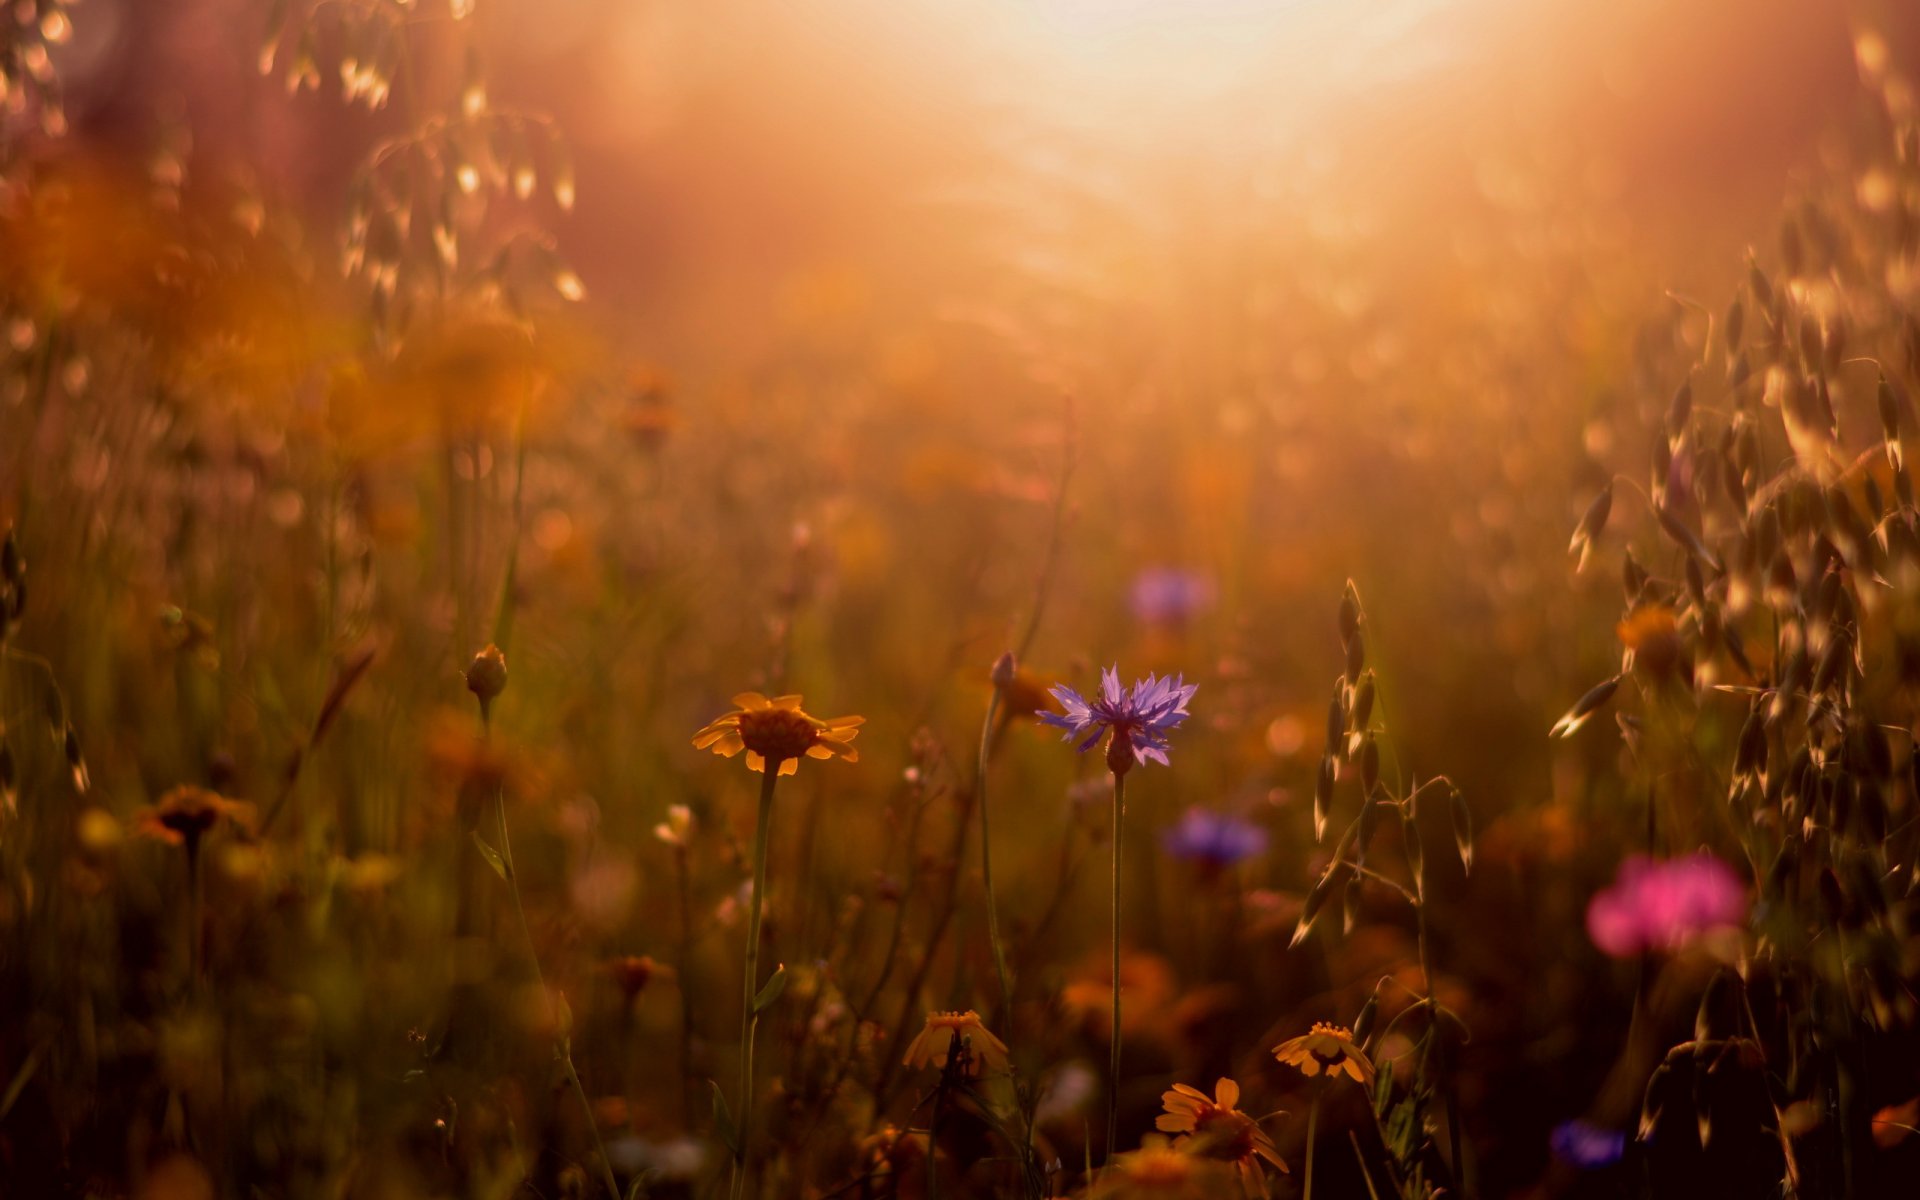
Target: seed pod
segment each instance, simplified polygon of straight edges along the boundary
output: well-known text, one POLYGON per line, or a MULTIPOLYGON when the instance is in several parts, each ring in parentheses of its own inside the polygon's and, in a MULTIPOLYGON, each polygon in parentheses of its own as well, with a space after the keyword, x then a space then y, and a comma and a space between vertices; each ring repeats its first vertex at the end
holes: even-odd
POLYGON ((1799 328, 1799 351, 1802 362, 1810 370, 1818 367, 1822 358, 1822 340, 1820 328, 1815 317, 1810 313, 1804 313, 1799 328))
POLYGON ((1686 428, 1691 415, 1693 399, 1690 378, 1681 384, 1671 399, 1666 418, 1666 426, 1670 439, 1677 438, 1686 428))
POLYGON ((1352 1027, 1353 1043, 1364 1050, 1377 1020, 1379 1005, 1377 986, 1363 1006, 1352 1027))
POLYGON ((1751 367, 1746 351, 1741 351, 1734 359, 1728 373, 1728 383, 1729 391, 1737 395, 1751 377, 1751 367))
POLYGON ((1590 504, 1577 526, 1569 544, 1569 554, 1578 556, 1578 569, 1583 569, 1592 549, 1603 533, 1609 519, 1612 500, 1612 484, 1610 480, 1590 504))
POLYGON ((1365 664, 1366 656, 1364 634, 1357 629, 1354 634, 1346 643, 1346 657, 1345 678, 1349 684, 1356 683, 1365 664))
POLYGON ((1768 278, 1761 270, 1757 262, 1749 257, 1749 287, 1761 308, 1771 310, 1774 304, 1774 293, 1768 278))
POLYGON ((1730 356, 1739 348, 1744 320, 1744 306, 1737 296, 1732 302, 1726 314, 1723 327, 1726 351, 1730 356))
POLYGON ((66 728, 63 742, 63 754, 69 767, 74 788, 77 793, 83 795, 88 792, 90 785, 90 775, 82 753, 76 731, 70 725, 66 728))
POLYGON ((1330 756, 1344 756, 1345 734, 1348 722, 1344 694, 1344 684, 1336 682, 1335 694, 1329 703, 1325 730, 1326 734, 1325 755, 1330 756))
POLYGON ((1638 1141, 1647 1142, 1651 1140, 1663 1112, 1670 1068, 1662 1062, 1650 1076, 1645 1093, 1636 1137, 1638 1141))
POLYGON ((1892 469, 1896 472, 1903 470, 1902 451, 1900 435, 1899 407, 1890 386, 1883 375, 1879 382, 1876 399, 1883 432, 1883 438, 1886 456, 1892 469))
POLYGON ((1356 587, 1350 579, 1343 593, 1339 613, 1339 628, 1343 643, 1349 642, 1358 634, 1362 617, 1362 611, 1356 587))
POLYGON ((1347 881, 1343 889, 1342 902, 1342 933, 1351 934, 1357 922, 1362 898, 1362 882, 1360 877, 1354 876, 1347 881))
POLYGON ((1403 818, 1403 837, 1416 897, 1424 901, 1424 850, 1417 824, 1410 814, 1403 818))
POLYGON ((1783 550, 1776 550, 1769 565, 1766 589, 1767 600, 1776 607, 1783 608, 1789 607, 1794 603, 1798 590, 1798 581, 1791 562, 1783 550))
POLYGON ((1706 585, 1698 558, 1689 556, 1685 566, 1686 583, 1689 595, 1696 609, 1703 610, 1707 607, 1706 585))
POLYGON ((1335 775, 1334 759, 1330 753, 1321 757, 1316 779, 1313 814, 1315 838, 1316 844, 1323 840, 1333 794, 1335 775))
POLYGON ((1830 809, 1830 825, 1835 834, 1844 836, 1852 825, 1857 789, 1852 776, 1843 774, 1834 778, 1829 785, 1828 801, 1830 809))
POLYGON ((1617 690, 1622 677, 1617 675, 1592 688, 1576 702, 1574 706, 1555 723, 1548 736, 1562 738, 1569 737, 1590 719, 1592 715, 1609 702, 1617 690))
POLYGON ((1798 867, 1797 843, 1790 838, 1785 840, 1768 873, 1765 892, 1770 896, 1783 900, 1790 899, 1788 892, 1798 867))
POLYGON ((1372 733, 1363 736, 1360 752, 1360 780, 1364 797, 1370 800, 1379 784, 1379 771, 1380 767, 1378 741, 1372 733))
POLYGON ((1289 944, 1289 949, 1297 947, 1304 941, 1314 923, 1330 898, 1335 888, 1342 885, 1351 872, 1351 866, 1341 858, 1336 858, 1308 895, 1294 933, 1289 944))
POLYGON ((1725 492, 1735 509, 1742 514, 1748 512, 1749 499, 1742 472, 1735 455, 1732 444, 1722 450, 1720 478, 1725 492))
POLYGON ((1623 590, 1629 604, 1636 603, 1648 582, 1648 575, 1634 557, 1629 548, 1624 557, 1622 571, 1623 590))
POLYGON ((1370 669, 1363 674, 1355 691, 1350 719, 1350 728, 1355 732, 1361 732, 1367 728, 1375 698, 1376 685, 1374 672, 1370 669))
POLYGON ((1850 659, 1850 645, 1846 638, 1837 636, 1832 638, 1822 654, 1814 674, 1811 689, 1812 695, 1819 696, 1827 694, 1842 677, 1842 671, 1850 659))
POLYGON ((1764 778, 1768 754, 1768 744, 1766 726, 1760 708, 1756 705, 1745 722, 1739 737, 1733 774, 1737 778, 1764 778))
POLYGON ((1472 817, 1463 795, 1458 789, 1449 788, 1450 814, 1456 848, 1464 874, 1470 875, 1474 856, 1474 845, 1472 817))

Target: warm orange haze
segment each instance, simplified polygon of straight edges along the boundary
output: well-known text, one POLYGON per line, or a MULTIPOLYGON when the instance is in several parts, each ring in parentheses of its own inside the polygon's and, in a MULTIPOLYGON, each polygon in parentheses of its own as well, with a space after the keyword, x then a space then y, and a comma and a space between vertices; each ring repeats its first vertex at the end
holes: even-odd
POLYGON ((1920 431, 1920 10, 1884 0, 970 0, 26 0, 0 8, 0 1197, 874 1198, 1905 1196, 1920 1165, 1920 524, 1909 441, 1920 431))

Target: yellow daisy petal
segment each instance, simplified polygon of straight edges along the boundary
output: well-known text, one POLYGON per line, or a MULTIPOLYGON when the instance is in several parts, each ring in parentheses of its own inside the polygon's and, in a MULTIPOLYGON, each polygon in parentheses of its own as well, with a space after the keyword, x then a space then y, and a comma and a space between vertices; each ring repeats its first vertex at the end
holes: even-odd
POLYGON ((757 751, 747 750, 746 764, 750 770, 764 773, 765 767, 764 757, 757 751))
POLYGON ((730 700, 737 708, 747 711, 761 711, 767 709, 770 705, 766 697, 756 692, 749 691, 736 694, 730 700))
POLYGON ((789 775, 793 775, 797 773, 799 761, 797 758, 789 758, 781 761, 778 770, 778 775, 784 776, 789 775))

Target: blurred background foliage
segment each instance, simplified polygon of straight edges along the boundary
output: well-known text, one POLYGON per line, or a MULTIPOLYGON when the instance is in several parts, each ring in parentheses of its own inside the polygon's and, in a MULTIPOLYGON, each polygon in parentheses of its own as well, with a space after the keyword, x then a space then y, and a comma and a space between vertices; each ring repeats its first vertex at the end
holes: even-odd
MULTIPOLYGON (((1632 1132, 1644 1077, 1610 1086, 1637 1002, 1691 1012, 1711 967, 1676 959, 1655 990, 1588 944, 1586 904, 1645 838, 1644 798, 1608 719, 1555 743, 1546 731, 1620 656, 1617 539, 1577 573, 1564 540, 1616 471, 1635 477, 1754 264, 1913 390, 1915 14, 1898 5, 1402 0, 1387 4, 833 0, 820 5, 394 0, 22 0, 1 24, 0 508, 27 573, 0 689, 13 780, 0 826, 0 1168, 23 1195, 553 1195, 600 1186, 582 1116, 549 1075, 553 1020, 471 833, 502 786, 543 978, 570 1008, 572 1053, 617 1174, 668 1195, 702 1193, 722 1169, 703 1080, 730 1079, 752 777, 687 745, 737 690, 802 691, 812 712, 865 714, 858 765, 811 764, 782 792, 767 909, 769 952, 794 978, 763 1039, 766 1193, 829 1195, 918 1118, 896 1057, 928 1008, 993 1007, 969 800, 989 663, 1017 645, 1028 688, 1159 669, 1201 684, 1171 768, 1134 777, 1124 1148, 1150 1129, 1162 1088, 1232 1074, 1269 1109, 1305 1105, 1270 1044, 1356 1012, 1383 975, 1441 997, 1474 1031, 1454 1062, 1464 1175, 1483 1194, 1619 1194, 1550 1153, 1551 1130, 1580 1115, 1632 1132), (1308 888, 1329 862, 1310 815, 1328 688, 1344 666, 1333 613, 1348 578, 1363 592, 1394 786, 1446 773, 1478 828, 1470 877, 1427 819, 1435 978, 1421 980, 1412 915, 1382 888, 1357 889, 1347 932, 1287 945, 1308 888), (1250 819, 1271 848, 1219 871, 1164 853, 1159 835, 1193 805, 1250 819), (158 803, 184 785, 245 802, 189 854, 151 833, 158 803), (484 741, 459 672, 491 640, 512 672, 484 741)), ((1086 1157, 1105 1049, 1104 801, 1096 768, 1015 715, 992 768, 999 909, 1021 991, 1008 1040, 1025 1077, 1045 1084, 1039 1129, 1070 1177, 1086 1157)), ((1872 372, 1835 373, 1842 447, 1873 447, 1872 372)), ((1624 486, 1614 515, 1658 575, 1674 551, 1624 486)), ((1681 821, 1658 849, 1736 848, 1681 821)), ((1298 1120, 1273 1130, 1298 1171, 1298 1120)), ((1360 1187, 1344 1158, 1321 1186, 1360 1187)))

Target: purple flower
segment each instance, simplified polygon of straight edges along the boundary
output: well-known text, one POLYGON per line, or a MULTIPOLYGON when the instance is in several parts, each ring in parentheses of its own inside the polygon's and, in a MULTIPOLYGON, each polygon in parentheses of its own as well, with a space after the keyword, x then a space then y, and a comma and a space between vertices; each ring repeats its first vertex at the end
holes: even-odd
POLYGON ((1151 760, 1167 765, 1167 735, 1187 718, 1187 705, 1198 685, 1184 685, 1183 678, 1149 675, 1128 689, 1121 689, 1115 666, 1102 672, 1100 696, 1091 702, 1065 685, 1055 685, 1050 692, 1066 711, 1064 715, 1044 711, 1039 716, 1044 723, 1066 730, 1066 739, 1083 738, 1077 748, 1084 753, 1110 731, 1114 739, 1108 753, 1108 766, 1117 773, 1151 760), (1122 745, 1131 748, 1131 760, 1115 750, 1122 745))
POLYGON ((1192 862, 1205 871, 1219 871, 1262 853, 1267 849, 1269 838, 1264 828, 1242 817, 1194 806, 1187 809, 1179 822, 1162 832, 1162 847, 1172 857, 1192 862))
POLYGON ((1625 1152, 1626 1136, 1622 1132, 1602 1128, 1584 1120, 1577 1119, 1558 1125, 1551 1135, 1550 1144, 1553 1154, 1567 1164, 1582 1170, 1592 1170, 1609 1166, 1619 1161, 1625 1152))
POLYGON ((1197 571, 1168 567, 1153 567, 1138 572, 1132 584, 1131 603, 1136 618, 1148 624, 1175 625, 1183 623, 1212 607, 1215 597, 1215 587, 1211 578, 1197 571))
POLYGON ((1587 911, 1588 930, 1594 943, 1608 955, 1627 958, 1646 950, 1675 949, 1705 932, 1744 924, 1748 909, 1747 890, 1731 867, 1705 853, 1661 862, 1635 855, 1622 864, 1616 883, 1595 895, 1587 911))

